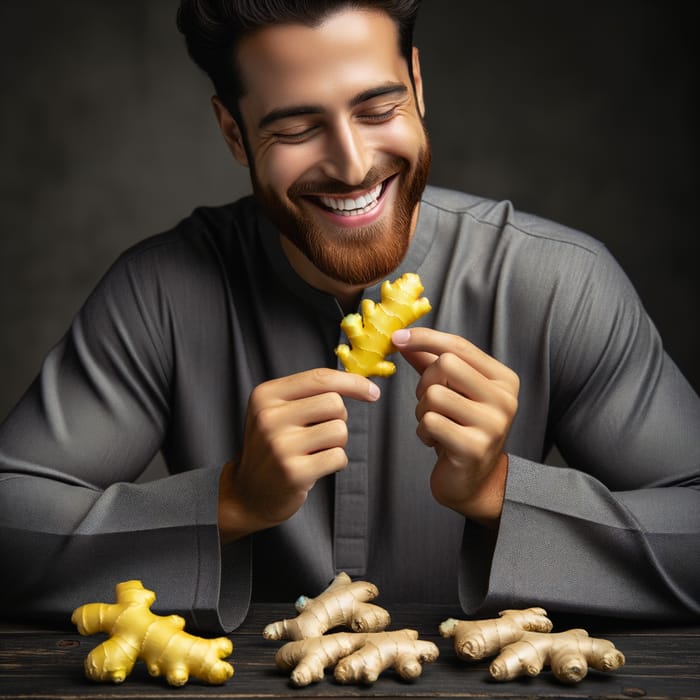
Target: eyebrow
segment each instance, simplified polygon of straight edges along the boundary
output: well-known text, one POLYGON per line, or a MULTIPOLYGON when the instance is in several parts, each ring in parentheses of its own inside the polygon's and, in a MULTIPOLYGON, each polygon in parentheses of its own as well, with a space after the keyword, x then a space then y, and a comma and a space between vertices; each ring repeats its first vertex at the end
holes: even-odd
MULTIPOLYGON (((306 104, 308 105, 299 105, 274 109, 263 116, 258 123, 258 128, 262 129, 277 121, 292 117, 323 113, 324 109, 321 105, 306 104)), ((353 107, 375 98, 393 94, 405 95, 409 92, 403 83, 394 83, 392 82, 366 90, 353 97, 350 101, 350 106, 353 107)))

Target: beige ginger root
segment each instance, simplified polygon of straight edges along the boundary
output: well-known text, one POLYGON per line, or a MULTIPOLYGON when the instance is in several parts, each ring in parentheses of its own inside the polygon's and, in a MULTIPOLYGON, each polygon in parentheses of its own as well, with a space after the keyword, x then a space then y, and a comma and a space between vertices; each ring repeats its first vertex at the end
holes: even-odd
POLYGON ((454 647, 457 654, 462 658, 478 660, 496 653, 504 646, 520 639, 525 631, 550 632, 553 624, 546 616, 546 612, 543 608, 534 607, 523 610, 507 610, 499 612, 499 618, 483 620, 458 620, 451 618, 444 621, 438 628, 442 637, 454 637, 454 647))
POLYGON ((393 332, 405 327, 430 311, 431 307, 429 300, 420 296, 424 290, 419 276, 414 273, 406 273, 392 283, 387 280, 381 286, 381 303, 375 304, 372 300, 364 299, 361 306, 361 314, 349 314, 341 321, 341 327, 350 342, 352 349, 347 344, 340 344, 334 350, 347 371, 366 376, 390 376, 397 370, 393 362, 385 360, 385 356, 395 351, 391 338, 393 332))
POLYGON ((549 665, 555 677, 562 682, 572 684, 581 681, 586 675, 589 667, 604 671, 615 670, 625 663, 624 655, 608 640, 590 637, 584 629, 572 629, 555 634, 545 634, 534 632, 525 632, 519 640, 505 647, 491 664, 489 671, 495 680, 509 680, 522 675, 536 676, 545 665, 549 665))
POLYGON ((450 618, 441 624, 439 629, 442 637, 454 637, 454 647, 459 657, 469 659, 479 659, 498 653, 488 669, 495 680, 510 680, 522 675, 536 676, 548 664, 556 678, 565 683, 576 683, 584 678, 589 667, 604 671, 614 670, 625 663, 624 655, 608 640, 591 638, 585 630, 577 629, 551 634, 552 624, 543 608, 531 608, 524 610, 508 610, 501 612, 499 618, 485 620, 461 621, 450 618))
POLYGON ((267 625, 263 631, 263 637, 270 640, 290 639, 295 640, 321 636, 329 629, 342 625, 348 626, 356 632, 382 631, 390 622, 389 613, 379 606, 367 602, 377 597, 379 591, 375 585, 364 581, 353 582, 346 573, 341 572, 319 596, 312 598, 301 596, 294 605, 300 614, 295 618, 276 622, 267 625))
POLYGON ((169 685, 182 686, 187 682, 190 675, 211 684, 221 684, 233 675, 234 668, 223 659, 232 653, 232 643, 228 638, 204 639, 184 632, 185 620, 178 615, 158 616, 149 609, 156 599, 154 592, 144 588, 141 581, 133 580, 116 584, 116 604, 94 603, 82 605, 74 610, 71 619, 83 636, 103 632, 112 635, 89 653, 85 661, 85 671, 88 678, 97 681, 124 682, 138 659, 144 660, 151 676, 164 675, 169 685))
POLYGON ((344 632, 289 642, 278 650, 275 659, 278 669, 291 672, 291 681, 296 686, 304 686, 323 679, 325 669, 335 664, 334 677, 339 683, 373 683, 386 668, 393 667, 401 677, 408 680, 417 678, 422 672, 422 663, 435 661, 439 653, 436 645, 429 641, 419 640, 417 630, 402 630, 367 633, 352 633, 344 632))

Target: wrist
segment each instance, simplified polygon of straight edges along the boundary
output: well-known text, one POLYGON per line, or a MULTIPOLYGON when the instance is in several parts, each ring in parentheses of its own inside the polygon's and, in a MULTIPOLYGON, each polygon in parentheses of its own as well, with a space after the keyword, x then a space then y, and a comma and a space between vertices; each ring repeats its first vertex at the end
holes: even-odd
POLYGON ((236 468, 236 461, 230 461, 225 464, 220 472, 217 522, 221 544, 226 544, 243 538, 259 530, 264 529, 266 525, 257 523, 246 511, 236 491, 234 475, 236 468))
POLYGON ((505 497, 505 491, 508 469, 508 457, 506 453, 501 453, 494 467, 470 499, 464 503, 460 511, 465 517, 487 528, 494 529, 498 527, 505 497))

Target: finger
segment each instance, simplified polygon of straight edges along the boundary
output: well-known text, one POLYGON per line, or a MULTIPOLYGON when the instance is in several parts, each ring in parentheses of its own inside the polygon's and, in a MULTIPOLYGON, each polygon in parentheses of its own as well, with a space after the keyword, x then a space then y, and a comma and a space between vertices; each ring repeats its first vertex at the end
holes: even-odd
POLYGON ((342 420, 334 420, 306 427, 288 430, 275 437, 271 448, 283 461, 287 455, 292 456, 312 454, 337 447, 344 448, 347 443, 348 435, 347 424, 342 420))
POLYGON ((422 352, 427 352, 438 356, 447 353, 455 354, 489 379, 496 380, 511 379, 512 371, 500 362, 483 351, 469 341, 459 336, 424 327, 417 327, 410 329, 403 329, 394 333, 391 340, 399 351, 422 352))
POLYGON ((450 454, 460 462, 477 461, 481 459, 497 444, 495 439, 486 431, 479 427, 458 425, 447 417, 434 412, 429 412, 424 415, 417 428, 416 433, 423 443, 429 446, 439 446, 446 454, 450 454))
POLYGON ((336 393, 326 393, 273 405, 267 410, 272 414, 274 423, 278 425, 286 425, 307 426, 338 419, 343 421, 347 420, 347 410, 342 397, 336 393))
POLYGON ((420 400, 431 387, 437 385, 448 387, 455 392, 478 402, 489 403, 506 408, 510 407, 513 391, 509 384, 489 379, 471 365, 452 353, 445 353, 437 358, 433 364, 425 370, 416 388, 416 396, 420 400))
POLYGON ((460 425, 481 425, 489 420, 489 414, 496 409, 487 404, 481 403, 465 397, 440 384, 430 386, 418 402, 414 413, 419 423, 428 411, 437 413, 460 425))
POLYGON ((340 447, 332 447, 315 453, 296 457, 290 461, 291 467, 290 472, 298 488, 310 488, 319 479, 342 470, 348 465, 348 458, 344 449, 340 447))
POLYGON ((513 416, 490 405, 478 403, 462 398, 458 400, 453 393, 451 400, 433 403, 430 407, 424 402, 420 402, 416 409, 418 424, 417 432, 422 441, 430 446, 440 445, 448 449, 463 453, 467 448, 467 439, 473 439, 476 431, 480 434, 480 447, 484 448, 487 443, 502 444, 510 428, 513 416), (451 433, 444 432, 448 427, 451 433), (470 429, 461 432, 461 428, 470 429))
POLYGON ((317 368, 269 381, 256 387, 254 391, 255 400, 264 403, 271 401, 290 401, 326 393, 337 393, 348 398, 372 402, 379 398, 380 390, 376 384, 367 378, 357 374, 326 368, 317 368))
POLYGON ((401 354, 406 360, 418 373, 422 375, 426 368, 430 366, 438 357, 432 353, 422 352, 414 352, 406 350, 407 351, 401 351, 401 354))

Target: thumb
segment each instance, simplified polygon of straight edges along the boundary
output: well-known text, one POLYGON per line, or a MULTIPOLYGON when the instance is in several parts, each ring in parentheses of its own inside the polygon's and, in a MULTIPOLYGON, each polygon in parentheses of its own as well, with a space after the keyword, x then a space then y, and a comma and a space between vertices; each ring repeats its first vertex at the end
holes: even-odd
POLYGON ((438 356, 431 352, 410 350, 410 332, 405 329, 401 329, 392 335, 392 341, 395 347, 412 367, 421 375, 427 367, 434 363, 438 356))

